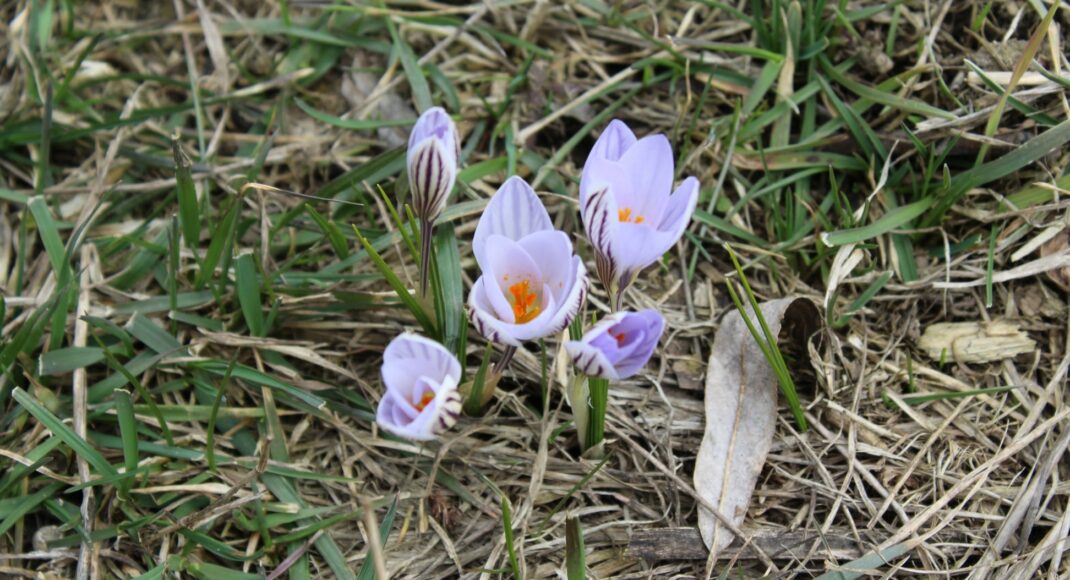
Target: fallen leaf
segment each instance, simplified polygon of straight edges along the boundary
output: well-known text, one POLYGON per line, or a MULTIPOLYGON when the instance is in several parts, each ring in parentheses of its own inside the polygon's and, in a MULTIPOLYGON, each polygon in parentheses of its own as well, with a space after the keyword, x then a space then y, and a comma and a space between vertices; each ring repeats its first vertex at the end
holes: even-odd
MULTIPOLYGON (((778 383, 773 370, 738 312, 732 310, 723 319, 714 342, 707 370, 705 403, 706 425, 695 466, 694 481, 698 493, 737 527, 744 519, 753 491, 771 445, 776 423, 778 383)), ((781 344, 793 341, 804 343, 821 322, 816 306, 809 299, 786 298, 759 304, 771 332, 781 344)), ((704 507, 699 508, 699 527, 704 543, 712 550, 724 550, 735 537, 714 513, 704 507)), ((807 349, 797 347, 796 352, 805 353, 807 349)), ((758 323, 748 307, 752 322, 758 323)))
POLYGON ((1005 319, 981 323, 977 322, 939 323, 928 326, 919 340, 917 345, 931 358, 935 360, 945 359, 962 363, 980 363, 1011 358, 1018 355, 1035 351, 1036 343, 1015 324, 1005 319))
MULTIPOLYGON (((1041 246, 1040 255, 1044 257, 1056 254, 1065 253, 1070 241, 1070 230, 1064 228, 1060 233, 1041 246)), ((1058 285, 1062 290, 1070 292, 1070 266, 1065 266, 1051 270, 1047 273, 1050 279, 1058 285)))

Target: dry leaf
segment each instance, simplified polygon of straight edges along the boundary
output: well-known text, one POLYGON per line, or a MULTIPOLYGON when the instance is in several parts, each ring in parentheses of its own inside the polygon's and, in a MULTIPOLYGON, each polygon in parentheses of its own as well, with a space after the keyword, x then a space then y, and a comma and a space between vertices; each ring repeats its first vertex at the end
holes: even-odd
MULTIPOLYGON (((707 370, 705 403, 706 427, 695 466, 694 481, 698 493, 737 527, 742 521, 772 441, 776 421, 778 384, 775 374, 738 312, 733 310, 725 316, 715 338, 707 370)), ((780 337, 782 325, 790 332, 790 340, 805 342, 820 321, 816 306, 808 299, 785 298, 764 303, 760 307, 771 333, 780 337)), ((699 527, 706 546, 719 551, 731 544, 733 535, 714 513, 700 506, 699 527)), ((797 348, 796 352, 807 352, 806 348, 797 348)))
MULTIPOLYGON (((1070 244, 1070 230, 1064 228, 1060 233, 1041 246, 1040 255, 1044 257, 1056 254, 1064 254, 1070 244)), ((1063 267, 1050 270, 1048 273, 1049 278, 1059 286, 1062 290, 1070 292, 1070 266, 1063 266, 1063 267)))
POLYGON ((1016 324, 1003 320, 984 323, 971 322, 955 323, 939 323, 928 326, 917 344, 931 358, 935 360, 945 359, 962 363, 980 363, 1011 358, 1020 354, 1032 352, 1036 349, 1036 343, 1020 330, 1016 324))

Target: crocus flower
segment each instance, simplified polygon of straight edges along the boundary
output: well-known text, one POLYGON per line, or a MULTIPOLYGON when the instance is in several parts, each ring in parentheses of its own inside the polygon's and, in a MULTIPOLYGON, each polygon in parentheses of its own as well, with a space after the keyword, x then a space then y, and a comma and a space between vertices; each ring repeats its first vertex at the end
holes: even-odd
POLYGON ((471 319, 476 329, 489 340, 517 347, 521 342, 556 334, 568 326, 579 311, 585 298, 587 286, 586 269, 579 257, 575 256, 568 235, 553 228, 548 213, 531 187, 521 178, 514 176, 507 180, 495 194, 478 222, 473 241, 473 250, 482 274, 470 292, 468 304, 471 319))
POLYGON ((433 107, 421 114, 410 134, 407 155, 407 166, 413 210, 418 218, 429 223, 433 222, 442 210, 453 187, 457 176, 457 165, 460 153, 460 145, 455 125, 446 112, 440 107, 433 107))
POLYGON ((461 412, 462 403, 458 388, 461 372, 460 364, 453 354, 437 342, 414 334, 402 334, 393 339, 384 352, 381 374, 386 391, 378 406, 376 420, 383 429, 403 438, 422 441, 431 440, 454 424, 461 412))
POLYGON ((674 158, 668 139, 662 134, 651 135, 637 140, 633 132, 621 121, 613 120, 596 142, 584 166, 580 187, 580 205, 583 223, 590 241, 595 248, 599 279, 610 291, 620 291, 630 283, 638 272, 656 261, 677 242, 689 223, 698 199, 699 183, 695 177, 688 177, 673 192, 674 158))
POLYGON ((567 341, 564 346, 576 367, 586 375, 615 381, 629 378, 638 372, 650 359, 664 329, 664 319, 657 311, 649 309, 638 312, 619 312, 604 318, 588 330, 579 341, 567 341))

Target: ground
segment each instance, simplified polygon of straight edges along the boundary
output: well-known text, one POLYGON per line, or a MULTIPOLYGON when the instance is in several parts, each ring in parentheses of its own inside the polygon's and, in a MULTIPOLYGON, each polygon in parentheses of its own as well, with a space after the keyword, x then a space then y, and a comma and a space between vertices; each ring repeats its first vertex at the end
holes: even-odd
MULTIPOLYGON (((19 577, 302 577, 374 576, 376 560, 396 578, 564 577, 568 517, 582 528, 588 575, 601 578, 906 575, 1062 578, 1069 573, 1067 345, 1070 260, 1067 248, 1068 81, 1065 47, 1070 7, 1043 0, 848 2, 817 0, 385 2, 85 2, 22 0, 0 6, 5 43, 0 64, 0 321, 0 575, 19 577), (414 287, 417 274, 391 210, 406 199, 404 148, 411 121, 432 103, 453 113, 462 134, 463 172, 439 227, 444 248, 456 240, 464 295, 478 274, 469 241, 485 201, 510 174, 528 179, 594 271, 576 207, 578 180, 587 151, 611 118, 623 119, 640 134, 665 133, 677 157, 677 174, 701 180, 700 208, 683 240, 627 292, 626 306, 659 308, 670 326, 654 359, 640 375, 611 387, 605 460, 581 457, 560 380, 559 340, 528 344, 518 353, 484 416, 464 418, 439 441, 416 445, 386 436, 373 425, 382 349, 398 332, 420 329, 357 238, 364 235, 406 287, 414 287), (709 562, 699 540, 692 472, 703 427, 707 359, 722 316, 735 308, 725 285, 739 279, 724 244, 731 244, 759 301, 797 295, 820 306, 824 327, 807 342, 782 344, 810 428, 802 431, 783 397, 773 442, 742 528, 761 550, 731 548, 709 562), (923 333, 944 322, 976 323, 981 348, 1011 335, 972 360, 959 340, 923 349, 923 333)), ((478 369, 486 344, 473 330, 467 338, 468 373, 478 369)), ((593 284, 587 311, 605 311, 608 297, 593 284)))

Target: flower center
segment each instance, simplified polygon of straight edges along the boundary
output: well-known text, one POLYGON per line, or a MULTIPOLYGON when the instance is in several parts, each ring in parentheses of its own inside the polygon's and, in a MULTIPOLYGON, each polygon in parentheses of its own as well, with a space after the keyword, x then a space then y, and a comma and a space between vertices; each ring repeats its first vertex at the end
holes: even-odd
POLYGON ((617 341, 618 347, 623 346, 626 338, 624 333, 622 332, 616 334, 610 333, 611 336, 617 341))
POLYGON ((645 219, 644 216, 638 214, 633 218, 631 208, 622 208, 618 210, 618 217, 620 222, 632 222, 638 224, 642 223, 645 219))
POLYGON ((538 294, 530 289, 530 283, 529 279, 525 279, 510 286, 508 290, 512 297, 511 301, 516 324, 521 324, 529 322, 539 314, 541 309, 538 305, 539 299, 538 294))
POLYGON ((423 411, 426 407, 429 404, 433 401, 435 397, 435 393, 431 390, 427 390, 421 397, 419 401, 414 404, 414 407, 419 411, 423 411))

